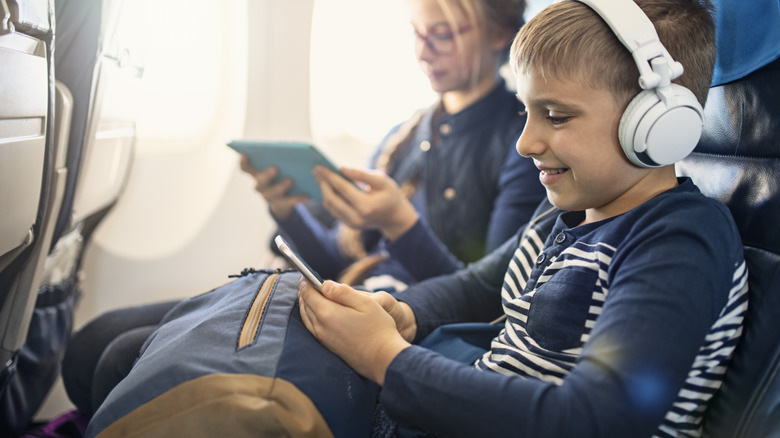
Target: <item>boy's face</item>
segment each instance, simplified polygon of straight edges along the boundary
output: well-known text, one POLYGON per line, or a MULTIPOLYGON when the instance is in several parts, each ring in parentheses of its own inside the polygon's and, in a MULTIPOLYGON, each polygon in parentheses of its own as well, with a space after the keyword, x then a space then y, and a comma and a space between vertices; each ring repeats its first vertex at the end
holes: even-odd
POLYGON ((535 73, 519 73, 517 77, 518 97, 526 106, 528 114, 527 123, 517 143, 517 151, 524 156, 531 157, 540 171, 540 180, 546 189, 549 200, 557 207, 570 211, 586 210, 586 222, 602 220, 629 210, 658 194, 658 181, 653 171, 635 166, 628 161, 620 147, 617 132, 622 112, 608 90, 588 87, 572 80, 544 78, 535 73))

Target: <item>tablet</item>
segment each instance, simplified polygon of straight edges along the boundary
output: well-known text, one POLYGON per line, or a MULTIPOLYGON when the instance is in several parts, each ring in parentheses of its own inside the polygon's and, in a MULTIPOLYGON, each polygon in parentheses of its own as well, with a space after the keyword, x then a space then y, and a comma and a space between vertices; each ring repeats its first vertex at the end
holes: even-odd
POLYGON ((257 169, 262 170, 272 165, 276 166, 281 171, 273 183, 277 183, 288 177, 294 182, 287 195, 294 196, 304 194, 315 200, 322 200, 322 193, 311 171, 315 165, 320 164, 343 176, 338 168, 313 145, 301 142, 258 141, 236 140, 228 143, 229 147, 248 156, 252 165, 257 169))

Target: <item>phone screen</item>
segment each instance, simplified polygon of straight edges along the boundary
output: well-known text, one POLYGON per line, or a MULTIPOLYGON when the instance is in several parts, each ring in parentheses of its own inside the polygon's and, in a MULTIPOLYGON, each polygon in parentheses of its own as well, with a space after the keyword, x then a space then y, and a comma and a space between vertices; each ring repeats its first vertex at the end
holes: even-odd
POLYGON ((311 283, 317 290, 321 292, 322 284, 322 278, 301 258, 296 254, 283 238, 282 236, 277 235, 274 240, 277 246, 285 257, 302 273, 309 283, 311 283))

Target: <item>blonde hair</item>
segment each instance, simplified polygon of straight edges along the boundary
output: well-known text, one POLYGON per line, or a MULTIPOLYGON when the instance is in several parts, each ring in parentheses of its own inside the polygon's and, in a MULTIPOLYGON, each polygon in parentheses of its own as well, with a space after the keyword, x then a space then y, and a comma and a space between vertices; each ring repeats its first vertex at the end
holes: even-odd
MULTIPOLYGON (((513 34, 522 26, 526 0, 437 0, 448 21, 455 27, 454 7, 460 8, 469 20, 469 24, 480 32, 509 32, 513 34)), ((369 258, 363 242, 363 232, 341 224, 339 231, 338 242, 340 252, 343 256, 357 261, 342 272, 338 281, 350 284, 362 281, 367 272, 387 257, 385 254, 369 258)), ((379 153, 375 168, 391 173, 399 158, 404 155, 405 148, 417 146, 410 143, 422 118, 431 108, 418 111, 398 128, 394 134, 386 139, 384 147, 379 153)), ((422 177, 418 175, 400 183, 403 192, 407 198, 412 198, 422 177)), ((512 38, 508 38, 505 53, 502 62, 507 59, 512 38)), ((455 38, 461 38, 456 33, 455 38)), ((479 59, 473 61, 479 63, 479 59)))
MULTIPOLYGON (((639 72, 631 55, 599 15, 586 5, 578 1, 566 1, 553 4, 538 14, 523 27, 513 42, 510 55, 510 63, 514 72, 533 72, 541 76, 579 81, 584 85, 610 90, 618 104, 624 108, 633 97, 641 91, 638 82, 639 72)), ((654 24, 660 40, 673 58, 684 65, 684 73, 675 82, 691 90, 703 106, 710 86, 715 57, 715 30, 711 4, 706 0, 635 0, 654 24)))

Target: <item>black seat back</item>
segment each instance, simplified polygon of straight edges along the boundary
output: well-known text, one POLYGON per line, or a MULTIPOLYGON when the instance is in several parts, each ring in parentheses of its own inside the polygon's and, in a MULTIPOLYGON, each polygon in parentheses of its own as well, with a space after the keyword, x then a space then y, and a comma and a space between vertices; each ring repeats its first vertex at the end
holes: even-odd
POLYGON ((713 438, 758 437, 780 437, 780 307, 780 59, 740 79, 711 89, 705 109, 705 127, 701 141, 691 156, 677 164, 678 174, 691 176, 705 194, 720 200, 729 207, 741 233, 749 272, 749 305, 743 337, 735 352, 733 365, 705 418, 705 436, 713 438))

